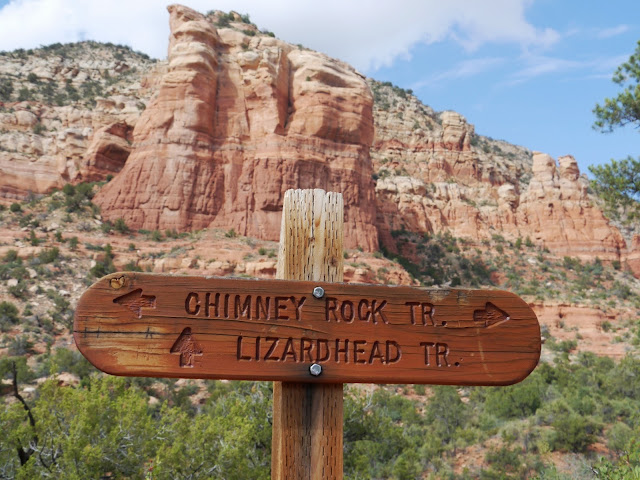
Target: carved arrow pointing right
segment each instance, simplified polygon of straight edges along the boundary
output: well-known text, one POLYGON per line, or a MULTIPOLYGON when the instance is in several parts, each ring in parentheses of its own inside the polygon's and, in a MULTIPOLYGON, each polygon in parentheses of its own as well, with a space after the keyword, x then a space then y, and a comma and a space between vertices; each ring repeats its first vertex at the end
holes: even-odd
POLYGON ((491 327, 508 321, 510 318, 508 314, 490 302, 487 302, 484 310, 478 310, 474 311, 473 318, 478 326, 491 327))

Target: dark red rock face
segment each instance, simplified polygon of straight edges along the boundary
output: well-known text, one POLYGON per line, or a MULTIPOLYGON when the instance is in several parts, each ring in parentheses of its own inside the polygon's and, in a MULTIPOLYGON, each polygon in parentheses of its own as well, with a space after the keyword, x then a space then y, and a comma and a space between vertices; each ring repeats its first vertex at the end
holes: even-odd
POLYGON ((267 36, 249 36, 232 29, 216 30, 206 17, 185 7, 171 5, 171 36, 168 71, 163 77, 157 94, 135 126, 133 149, 124 168, 95 198, 105 219, 123 218, 132 228, 193 230, 208 227, 235 229, 239 234, 277 241, 280 231, 280 219, 284 192, 291 188, 319 188, 343 193, 345 206, 345 241, 347 247, 360 246, 370 251, 377 248, 375 195, 369 151, 373 138, 372 97, 364 78, 347 65, 315 52, 302 50, 267 36))

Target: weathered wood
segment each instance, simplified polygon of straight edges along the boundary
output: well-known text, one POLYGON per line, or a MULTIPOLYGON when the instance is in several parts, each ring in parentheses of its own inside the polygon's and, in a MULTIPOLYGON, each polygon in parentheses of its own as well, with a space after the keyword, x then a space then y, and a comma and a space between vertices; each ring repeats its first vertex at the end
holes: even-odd
POLYGON ((535 368, 541 352, 540 330, 535 314, 526 303, 511 293, 501 291, 452 289, 428 289, 342 284, 342 196, 316 190, 286 192, 277 273, 279 280, 274 281, 156 275, 132 272, 114 273, 98 281, 81 297, 75 314, 74 337, 80 351, 98 368, 116 375, 198 378, 213 378, 285 381, 274 383, 274 416, 271 478, 342 479, 343 382, 474 385, 508 385, 522 380, 535 368), (320 376, 310 375, 310 365, 323 367, 320 376))
MULTIPOLYGON (((274 382, 273 407, 274 422, 272 434, 272 479, 284 480, 289 479, 343 479, 343 384, 319 385, 308 383, 274 382)), ((343 200, 341 195, 317 190, 290 190, 285 193, 276 278, 287 280, 296 280, 320 282, 341 282, 343 278, 343 200)))
POLYGON ((316 383, 410 383, 476 385, 497 385, 514 383, 524 378, 536 366, 540 352, 540 330, 535 314, 523 300, 508 292, 488 290, 425 289, 400 286, 384 286, 298 281, 189 277, 130 272, 111 274, 97 282, 82 296, 77 306, 74 334, 79 349, 97 367, 111 374, 139 376, 276 380, 316 383), (318 378, 309 374, 309 365, 319 363, 324 370, 318 378), (325 290, 324 297, 317 299, 311 294, 317 285, 325 290))

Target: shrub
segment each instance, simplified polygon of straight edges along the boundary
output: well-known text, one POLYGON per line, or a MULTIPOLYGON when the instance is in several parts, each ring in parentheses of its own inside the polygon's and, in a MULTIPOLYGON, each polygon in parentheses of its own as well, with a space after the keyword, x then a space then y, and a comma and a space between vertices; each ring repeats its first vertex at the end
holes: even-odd
POLYGON ((636 480, 640 479, 640 443, 636 437, 629 441, 628 448, 624 455, 620 455, 614 462, 604 457, 599 460, 592 468, 595 478, 605 480, 636 480))
POLYGON ((32 246, 36 246, 39 245, 40 241, 37 237, 34 230, 31 230, 30 233, 28 240, 29 242, 32 246))
POLYGON ((577 348, 577 340, 564 340, 560 342, 556 342, 555 339, 551 338, 546 343, 548 348, 553 351, 560 352, 569 353, 577 348))
POLYGON ((52 358, 56 371, 50 373, 56 373, 69 372, 76 375, 82 379, 97 371, 86 359, 81 353, 64 348, 57 348, 52 358))
POLYGON ((534 373, 522 382, 518 384, 505 387, 500 387, 492 388, 487 396, 486 403, 487 410, 499 417, 506 419, 524 417, 534 414, 542 404, 544 389, 544 383, 541 377, 534 373))
POLYGON ((613 452, 622 452, 626 450, 633 436, 633 429, 624 423, 622 422, 616 422, 607 433, 607 438, 608 440, 607 445, 613 452))
POLYGON ((632 398, 636 398, 640 397, 640 363, 631 356, 627 355, 618 363, 608 376, 604 387, 606 391, 612 394, 632 398))
POLYGON ((19 320, 18 313, 18 308, 11 302, 4 301, 0 303, 0 331, 7 331, 11 325, 17 324, 19 320))
POLYGON ((8 250, 2 260, 6 263, 10 263, 15 262, 19 259, 17 250, 12 249, 8 250))
POLYGON ((72 315, 73 311, 71 310, 69 301, 56 291, 51 289, 46 292, 48 297, 53 300, 55 308, 49 312, 51 314, 52 320, 62 323, 70 329, 72 326, 72 315))
POLYGON ((112 231, 113 227, 113 224, 109 221, 104 221, 100 226, 101 231, 106 234, 108 234, 112 231))
POLYGON ((118 232, 122 234, 127 234, 130 230, 125 221, 123 218, 119 218, 117 219, 116 219, 113 225, 113 228, 118 232))
POLYGON ((54 247, 47 249, 43 250, 39 253, 38 258, 41 263, 46 264, 53 262, 59 258, 59 251, 58 247, 54 247))
POLYGON ((20 90, 18 96, 18 101, 22 102, 23 101, 28 101, 33 100, 33 91, 25 87, 21 89, 20 90))
POLYGON ((75 187, 71 184, 68 183, 63 186, 62 191, 66 196, 71 196, 75 194, 75 187))
POLYGON ((231 229, 225 233, 225 237, 230 238, 235 238, 237 237, 237 233, 236 233, 235 229, 231 228, 233 229, 231 229))
POLYGON ((16 298, 25 300, 27 296, 27 287, 25 283, 21 280, 20 280, 17 285, 9 287, 8 290, 10 294, 16 298))
POLYGON ((33 347, 33 343, 27 335, 18 335, 10 341, 8 348, 8 352, 10 356, 21 356, 31 352, 33 347))
POLYGON ((107 244, 104 249, 104 254, 102 258, 96 261, 96 265, 90 269, 90 274, 94 277, 99 278, 114 272, 117 271, 113 263, 113 256, 111 244, 107 244))
POLYGON ((233 13, 230 12, 225 14, 224 13, 221 15, 216 23, 216 26, 221 27, 227 27, 229 26, 231 21, 234 21, 234 17, 233 13))
POLYGON ((75 186, 68 184, 65 185, 62 190, 65 195, 65 205, 68 212, 82 211, 85 207, 91 207, 93 213, 93 204, 90 202, 94 195, 93 191, 94 183, 81 183, 75 186))
POLYGON ((22 208, 20 204, 18 203, 12 203, 10 207, 10 211, 14 213, 17 213, 22 211, 22 208))
POLYGON ((41 122, 37 122, 33 127, 33 129, 32 129, 34 134, 39 135, 45 132, 47 130, 41 122))
POLYGON ((77 236, 73 236, 75 237, 71 237, 68 241, 70 250, 76 250, 79 242, 79 240, 77 236))
POLYGON ((134 261, 130 261, 123 267, 123 271, 128 271, 141 272, 143 271, 142 268, 137 265, 134 261))
POLYGON ((511 449, 504 446, 496 450, 491 450, 486 454, 485 459, 490 465, 490 470, 482 472, 481 479, 505 478, 524 478, 523 464, 521 452, 517 448, 511 449), (518 475, 513 477, 503 475, 507 473, 514 475, 518 475), (493 473, 499 473, 495 477, 493 473))
POLYGON ((586 451, 587 447, 595 441, 596 435, 598 429, 594 421, 587 417, 572 412, 564 415, 557 415, 552 424, 554 430, 554 434, 552 440, 552 446, 554 450, 558 450, 569 451, 578 453, 586 451))
POLYGON ((7 102, 11 100, 11 97, 14 90, 13 84, 10 78, 0 78, 0 101, 7 102))

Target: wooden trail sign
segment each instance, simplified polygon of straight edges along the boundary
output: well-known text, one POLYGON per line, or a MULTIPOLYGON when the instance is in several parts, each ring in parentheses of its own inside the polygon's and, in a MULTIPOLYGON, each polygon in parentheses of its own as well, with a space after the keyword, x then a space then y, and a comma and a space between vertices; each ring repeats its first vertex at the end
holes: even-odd
POLYGON ((107 275, 87 290, 78 303, 73 335, 81 352, 99 369, 115 375, 293 381, 316 383, 407 383, 471 385, 503 385, 515 383, 526 377, 537 365, 541 346, 539 326, 535 314, 523 300, 508 292, 487 290, 423 289, 401 286, 383 286, 276 280, 256 280, 175 276, 129 272, 107 275), (313 376, 309 367, 319 364, 321 373, 313 376))
POLYGON ((76 312, 73 335, 81 352, 98 368, 112 374, 138 376, 274 380, 271 479, 341 479, 343 467, 343 382, 452 384, 461 385, 507 385, 524 379, 537 365, 541 348, 540 329, 535 315, 525 302, 508 292, 480 290, 425 289, 334 283, 342 281, 343 265, 342 235, 344 218, 342 195, 318 190, 287 190, 284 201, 276 281, 170 276, 128 272, 109 275, 99 280, 81 297, 76 312))

